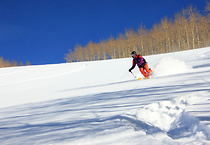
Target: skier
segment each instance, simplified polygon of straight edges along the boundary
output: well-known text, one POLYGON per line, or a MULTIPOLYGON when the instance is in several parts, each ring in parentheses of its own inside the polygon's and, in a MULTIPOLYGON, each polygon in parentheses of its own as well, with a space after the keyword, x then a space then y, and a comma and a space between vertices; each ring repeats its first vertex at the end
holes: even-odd
POLYGON ((137 54, 134 50, 131 54, 131 55, 133 58, 133 64, 131 68, 130 67, 129 72, 135 68, 136 65, 136 63, 139 68, 141 73, 144 75, 145 79, 147 79, 150 77, 148 76, 152 74, 152 70, 149 68, 147 63, 145 59, 139 54, 137 54))

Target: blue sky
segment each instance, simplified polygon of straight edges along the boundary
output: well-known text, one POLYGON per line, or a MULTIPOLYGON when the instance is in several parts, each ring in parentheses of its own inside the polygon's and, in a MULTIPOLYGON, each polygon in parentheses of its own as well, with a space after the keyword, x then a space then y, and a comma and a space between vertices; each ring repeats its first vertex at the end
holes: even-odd
POLYGON ((205 0, 127 0, 0 0, 0 54, 3 58, 11 61, 13 59, 19 62, 21 61, 24 63, 28 61, 35 65, 40 64, 53 64, 66 62, 64 59, 64 54, 68 53, 68 49, 73 49, 76 44, 86 45, 89 41, 98 42, 101 40, 108 39, 111 35, 115 37, 119 34, 124 32, 126 28, 138 29, 138 28, 141 23, 149 29, 153 26, 154 23, 158 23, 165 16, 172 18, 178 12, 190 5, 196 6, 198 10, 203 11, 206 4, 205 0))

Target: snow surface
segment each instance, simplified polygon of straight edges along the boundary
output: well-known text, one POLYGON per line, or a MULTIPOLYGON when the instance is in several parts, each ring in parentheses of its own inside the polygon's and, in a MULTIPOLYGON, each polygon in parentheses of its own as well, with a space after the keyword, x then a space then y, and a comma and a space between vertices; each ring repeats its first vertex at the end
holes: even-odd
MULTIPOLYGON (((200 49, 150 56, 144 56, 153 70, 151 79, 138 81, 128 70, 131 66, 132 58, 99 61, 33 66, 5 68, 0 68, 0 145, 170 145, 210 145, 210 47, 200 49)), ((142 77, 137 67, 132 72, 139 77, 142 77)))

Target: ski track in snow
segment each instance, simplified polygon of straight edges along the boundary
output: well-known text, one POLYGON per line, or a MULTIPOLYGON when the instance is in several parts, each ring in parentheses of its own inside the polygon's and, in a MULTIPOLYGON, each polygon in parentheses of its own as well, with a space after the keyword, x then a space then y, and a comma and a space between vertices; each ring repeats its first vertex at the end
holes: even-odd
MULTIPOLYGON (((157 73, 151 79, 139 81, 130 78, 130 76, 125 75, 123 69, 119 69, 123 74, 119 76, 113 74, 112 81, 105 79, 110 77, 108 72, 102 79, 98 81, 102 74, 100 74, 108 68, 110 61, 105 61, 102 70, 97 72, 100 76, 95 75, 91 76, 97 80, 90 80, 86 77, 90 75, 88 70, 96 67, 98 62, 86 62, 81 65, 75 65, 75 70, 69 69, 65 72, 52 73, 48 76, 41 73, 35 76, 34 80, 39 81, 39 79, 50 78, 64 75, 66 79, 70 73, 79 75, 84 74, 80 83, 74 77, 75 85, 69 87, 57 89, 58 95, 67 94, 67 97, 43 100, 36 102, 28 102, 11 106, 9 105, 1 108, 0 113, 0 144, 5 145, 26 145, 30 144, 55 145, 70 145, 68 144, 77 145, 101 145, 105 144, 120 145, 148 145, 165 145, 171 144, 178 145, 206 145, 210 144, 210 69, 210 52, 208 47, 203 49, 177 53, 168 55, 180 56, 178 60, 164 55, 160 55, 151 57, 147 56, 146 58, 157 73), (177 71, 175 70, 162 73, 163 69, 171 69, 171 61, 178 62, 183 62, 181 66, 176 66, 177 71), (154 63, 152 59, 156 59, 156 57, 163 59, 158 63, 154 63), (186 54, 191 56, 190 62, 186 60, 186 54), (91 84, 85 85, 86 81, 88 82, 93 81, 91 84), (184 71, 179 71, 183 68, 187 69, 184 71), (121 78, 125 80, 120 81, 121 78)), ((33 78, 27 77, 26 79, 15 83, 29 83, 33 78)), ((126 64, 130 64, 131 59, 126 59, 126 64)), ((6 72, 2 76, 7 75, 11 75, 14 73, 7 74, 6 72)), ((18 70, 18 73, 24 73, 24 71, 18 70)), ((46 74, 50 73, 46 68, 46 74)), ((1 85, 9 85, 11 82, 1 85)), ((116 60, 120 65, 120 60, 116 60)), ((133 72, 137 74, 137 69, 133 72)))
MULTIPOLYGON (((41 66, 41 67, 36 67, 36 66, 29 66, 28 70, 22 71, 21 70, 18 71, 10 72, 10 73, 0 73, 0 75, 3 75, 5 77, 6 76, 8 77, 7 79, 5 79, 5 82, 0 84, 0 85, 20 84, 20 83, 25 83, 25 82, 36 81, 41 79, 49 79, 49 78, 53 78, 53 77, 59 77, 59 76, 68 75, 68 74, 74 73, 83 69, 87 66, 84 64, 82 66, 79 66, 78 68, 77 67, 74 67, 66 71, 66 72, 60 72, 61 70, 57 72, 53 70, 52 71, 49 71, 49 69, 44 68, 44 66, 41 66), (38 75, 36 74, 36 77, 31 78, 31 76, 29 76, 30 78, 29 79, 26 79, 27 76, 24 76, 24 80, 22 80, 23 78, 20 77, 19 76, 17 76, 17 74, 21 74, 22 75, 22 73, 25 73, 25 74, 30 74, 30 72, 36 72, 41 75, 38 75), (15 77, 15 78, 12 78, 12 79, 14 79, 12 83, 6 83, 8 80, 9 77, 11 79, 11 77, 15 77), (16 77, 18 80, 15 80, 16 77), (15 75, 13 75, 14 73, 15 75), (42 67, 42 68, 41 68, 42 67), (13 76, 12 75, 13 75, 13 76)), ((20 69, 18 67, 16 69, 20 69)), ((53 67, 52 65, 51 67, 53 67)), ((50 65, 49 66, 50 66, 50 65)))

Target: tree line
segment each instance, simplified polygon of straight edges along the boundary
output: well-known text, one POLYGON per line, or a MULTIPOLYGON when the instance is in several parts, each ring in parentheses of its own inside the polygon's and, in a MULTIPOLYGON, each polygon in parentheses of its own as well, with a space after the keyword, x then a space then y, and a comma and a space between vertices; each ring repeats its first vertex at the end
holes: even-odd
POLYGON ((131 29, 126 29, 124 34, 120 34, 115 38, 112 36, 106 40, 101 40, 98 44, 91 41, 83 47, 82 45, 78 44, 73 49, 69 49, 69 52, 65 56, 65 60, 68 62, 91 61, 98 60, 114 59, 119 58, 125 58, 130 56, 130 52, 134 50, 143 55, 150 55, 164 53, 186 50, 200 48, 210 46, 210 13, 209 15, 210 7, 210 2, 207 2, 204 13, 202 13, 192 6, 190 6, 180 12, 176 13, 173 19, 165 17, 158 23, 154 24, 151 29, 146 29, 142 23, 136 31, 131 29))
MULTIPOLYGON (((10 67, 19 66, 23 66, 23 63, 21 62, 18 63, 18 62, 14 60, 10 61, 8 60, 4 60, 4 58, 2 57, 0 57, 0 68, 5 67, 10 67)), ((26 61, 26 65, 31 65, 30 62, 26 61)))

